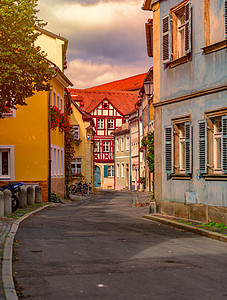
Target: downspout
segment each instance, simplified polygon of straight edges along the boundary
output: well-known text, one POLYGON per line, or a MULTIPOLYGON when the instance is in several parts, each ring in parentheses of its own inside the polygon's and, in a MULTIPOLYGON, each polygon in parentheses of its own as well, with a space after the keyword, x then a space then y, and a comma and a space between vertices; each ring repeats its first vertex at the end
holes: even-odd
MULTIPOLYGON (((144 163, 145 175, 145 177, 147 173, 146 172, 147 168, 146 163, 145 151, 143 149, 143 157, 144 163)), ((144 139, 144 134, 143 119, 143 99, 141 96, 142 106, 142 135, 144 139)))
POLYGON ((48 153, 48 176, 47 180, 48 190, 48 202, 52 201, 51 200, 51 167, 52 163, 51 154, 51 107, 52 95, 52 91, 51 80, 57 76, 57 68, 55 67, 53 68, 56 70, 56 74, 53 75, 49 81, 50 88, 48 98, 48 153))
MULTIPOLYGON (((137 105, 138 101, 135 105, 135 109, 137 110, 138 118, 138 152, 139 166, 139 171, 138 169, 139 176, 140 178, 140 154, 139 150, 140 146, 139 148, 140 142, 140 134, 139 119, 139 108, 137 108, 137 105)), ((140 187, 140 181, 139 183, 139 189, 140 187)))
MULTIPOLYGON (((149 96, 148 97, 148 132, 150 132, 150 102, 153 98, 153 95, 149 96)), ((149 193, 151 190, 151 181, 150 174, 150 170, 148 170, 149 172, 148 171, 149 175, 149 193)))
POLYGON ((130 158, 130 190, 132 190, 132 169, 131 171, 132 166, 132 162, 131 159, 132 161, 131 152, 131 124, 130 126, 130 130, 129 134, 130 140, 130 154, 129 152, 130 158))

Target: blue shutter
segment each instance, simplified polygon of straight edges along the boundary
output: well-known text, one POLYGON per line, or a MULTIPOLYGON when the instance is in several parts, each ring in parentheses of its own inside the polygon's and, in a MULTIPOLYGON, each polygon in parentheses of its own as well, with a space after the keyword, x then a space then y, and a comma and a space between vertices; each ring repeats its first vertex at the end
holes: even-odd
POLYGON ((106 165, 104 165, 104 176, 105 178, 108 177, 108 166, 106 165))
POLYGON ((207 173, 207 158, 208 154, 207 139, 207 122, 206 120, 202 120, 200 121, 199 122, 199 170, 201 174, 203 174, 207 173))
POLYGON ((170 62, 171 58, 171 15, 166 15, 162 20, 162 61, 163 63, 167 63, 170 62))
POLYGON ((186 122, 184 126, 185 126, 185 171, 187 174, 191 174, 192 172, 192 126, 190 122, 186 122))
POLYGON ((222 167, 223 173, 227 173, 227 116, 223 116, 222 119, 222 167))
POLYGON ((165 126, 165 169, 166 173, 170 174, 174 173, 174 130, 173 125, 169 126, 165 126))
POLYGON ((191 1, 187 1, 189 2, 185 5, 185 54, 187 54, 191 52, 191 1))

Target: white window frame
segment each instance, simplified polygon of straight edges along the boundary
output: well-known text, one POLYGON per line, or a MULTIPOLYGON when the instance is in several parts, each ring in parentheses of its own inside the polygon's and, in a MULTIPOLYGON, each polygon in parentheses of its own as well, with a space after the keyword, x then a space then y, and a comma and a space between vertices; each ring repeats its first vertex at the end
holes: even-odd
POLYGON ((116 142, 117 146, 116 144, 117 152, 119 152, 119 138, 117 138, 116 142))
POLYGON ((56 106, 56 90, 53 90, 53 106, 56 106))
POLYGON ((114 173, 115 169, 114 166, 108 166, 108 177, 114 177, 114 173))
POLYGON ((60 97, 60 109, 63 114, 64 109, 63 111, 63 99, 64 98, 60 97))
POLYGON ((57 165, 58 167, 57 174, 59 178, 61 174, 61 162, 60 153, 60 149, 58 146, 57 151, 57 165))
POLYGON ((130 149, 130 139, 128 135, 126 138, 126 151, 129 151, 130 149))
POLYGON ((98 119, 97 126, 98 129, 104 129, 104 119, 98 119))
POLYGON ((64 175, 64 151, 62 147, 60 151, 61 151, 61 177, 65 176, 64 175))
POLYGON ((14 145, 1 145, 0 148, 0 181, 3 180, 11 181, 15 180, 15 158, 14 153, 15 153, 14 149, 14 145), (2 175, 2 152, 8 152, 8 175, 2 175))
POLYGON ((114 119, 108 119, 108 129, 114 129, 114 119))
POLYGON ((221 166, 219 167, 218 168, 217 162, 218 148, 217 150, 218 145, 218 141, 216 140, 220 140, 220 145, 222 145, 222 130, 221 131, 217 131, 217 122, 220 122, 220 128, 222 129, 221 126, 222 126, 221 124, 222 120, 221 117, 217 117, 215 118, 214 119, 214 126, 213 143, 214 145, 213 150, 213 154, 214 168, 214 172, 216 173, 220 173, 222 172, 222 148, 221 146, 220 160, 221 158, 220 164, 221 166))
POLYGON ((124 137, 122 137, 121 140, 121 152, 125 151, 124 150, 124 137))
POLYGON ((179 126, 179 163, 180 167, 179 165, 180 172, 185 172, 185 131, 183 135, 182 129, 185 130, 185 123, 180 123, 179 126))
POLYGON ((80 126, 78 125, 73 125, 74 134, 74 138, 75 140, 79 140, 80 138, 80 126))
POLYGON ((121 177, 124 178, 125 176, 124 163, 121 163, 121 177))
POLYGON ((53 154, 54 158, 53 165, 54 170, 54 174, 53 174, 55 178, 57 175, 57 148, 55 147, 53 148, 54 152, 54 156, 53 154))
POLYGON ((8 118, 9 116, 9 118, 16 117, 16 109, 11 109, 9 113, 4 113, 3 116, 4 118, 8 118))
POLYGON ((103 145, 102 149, 103 147, 103 152, 110 152, 110 142, 108 141, 103 141, 103 145))
POLYGON ((80 172, 83 173, 82 162, 82 158, 80 157, 76 157, 72 159, 71 167, 71 171, 73 169, 72 166, 74 163, 75 174, 80 173, 80 172), (80 165, 80 168, 78 168, 78 165, 80 165))
POLYGON ((58 93, 57 94, 57 108, 60 109, 60 97, 58 93))
POLYGON ((117 178, 120 178, 120 163, 117 163, 117 178))

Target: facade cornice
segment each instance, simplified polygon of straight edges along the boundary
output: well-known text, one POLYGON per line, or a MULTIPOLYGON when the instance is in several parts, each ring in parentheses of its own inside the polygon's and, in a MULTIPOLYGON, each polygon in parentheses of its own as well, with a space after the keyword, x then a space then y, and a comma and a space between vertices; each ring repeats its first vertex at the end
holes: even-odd
POLYGON ((184 101, 198 97, 204 96, 210 94, 220 92, 227 90, 227 84, 219 86, 212 88, 206 89, 196 92, 188 94, 178 97, 168 99, 164 100, 161 101, 157 103, 153 103, 154 108, 171 104, 179 102, 184 101))

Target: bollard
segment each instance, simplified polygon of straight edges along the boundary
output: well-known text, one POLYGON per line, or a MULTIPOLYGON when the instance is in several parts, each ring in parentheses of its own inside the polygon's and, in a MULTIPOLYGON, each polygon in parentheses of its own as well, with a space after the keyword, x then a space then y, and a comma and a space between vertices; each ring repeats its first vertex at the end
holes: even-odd
POLYGON ((34 205, 35 201, 35 192, 33 187, 29 186, 27 189, 27 204, 30 205, 34 205))
POLYGON ((2 191, 0 191, 0 218, 4 217, 4 195, 2 191))
POLYGON ((42 203, 42 188, 40 186, 36 186, 35 189, 35 203, 42 203))
POLYGON ((12 212, 12 201, 11 194, 10 190, 6 189, 6 191, 5 189, 3 193, 4 195, 4 214, 7 215, 11 214, 12 212))
POLYGON ((19 208, 26 208, 27 206, 27 194, 26 189, 22 188, 21 187, 21 192, 19 194, 19 208))

